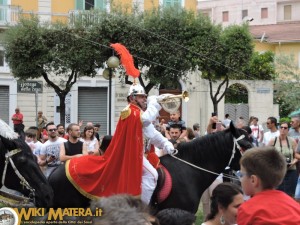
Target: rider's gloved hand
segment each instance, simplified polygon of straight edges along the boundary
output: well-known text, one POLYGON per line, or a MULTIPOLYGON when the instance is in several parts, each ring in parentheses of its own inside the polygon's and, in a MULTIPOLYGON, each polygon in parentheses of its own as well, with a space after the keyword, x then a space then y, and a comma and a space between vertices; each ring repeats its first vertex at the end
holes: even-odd
POLYGON ((175 150, 173 144, 172 143, 168 141, 168 142, 165 143, 164 148, 163 150, 168 154, 173 154, 175 150))

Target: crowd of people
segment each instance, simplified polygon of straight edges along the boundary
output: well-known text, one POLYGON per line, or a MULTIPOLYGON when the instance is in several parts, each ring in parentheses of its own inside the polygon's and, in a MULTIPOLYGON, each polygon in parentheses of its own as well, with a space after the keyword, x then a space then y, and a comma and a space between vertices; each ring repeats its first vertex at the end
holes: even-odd
MULTIPOLYGON (((222 173, 203 194, 202 198, 205 221, 202 225, 229 224, 300 224, 300 179, 298 167, 300 159, 300 115, 292 115, 291 122, 283 122, 279 125, 275 117, 268 117, 266 124, 269 131, 265 132, 257 117, 251 117, 248 124, 242 116, 235 121, 235 126, 247 131, 254 147, 243 155, 241 161, 241 170, 236 173, 240 177, 241 187, 233 183, 223 182, 222 173), (268 206, 275 204, 276 210, 268 206)), ((122 111, 116 132, 117 137, 105 136, 100 141, 99 134, 100 124, 87 123, 81 135, 82 122, 69 124, 65 132, 63 125, 49 122, 42 112, 38 113, 37 121, 38 127, 31 127, 23 133, 23 117, 18 107, 12 118, 15 130, 22 137, 23 136, 37 158, 38 163, 47 178, 55 168, 66 161, 75 157, 80 157, 84 155, 103 155, 112 140, 113 145, 119 145, 115 139, 120 140, 119 131, 126 127, 126 132, 133 132, 132 143, 139 139, 144 139, 143 143, 136 143, 132 146, 137 149, 136 153, 141 152, 145 153, 140 162, 142 169, 138 176, 141 176, 141 201, 148 206, 158 179, 156 168, 148 157, 153 150, 160 156, 167 154, 172 154, 181 142, 188 142, 198 137, 227 129, 231 121, 228 113, 222 122, 215 113, 209 120, 205 134, 200 134, 200 124, 195 122, 191 128, 182 120, 179 109, 170 114, 170 119, 166 122, 162 120, 156 123, 161 107, 159 103, 159 97, 155 96, 148 97, 141 85, 135 83, 130 89, 127 96, 128 106, 122 111)), ((151 217, 149 212, 136 210, 141 203, 128 203, 133 201, 130 196, 118 196, 117 200, 125 202, 137 219, 133 224, 177 224, 183 218, 190 224, 195 223, 195 217, 187 212, 176 209, 169 209, 158 214, 155 218, 151 217)), ((95 224, 122 224, 108 222, 114 217, 118 217, 117 213, 113 213, 109 212, 95 224)), ((121 206, 109 199, 94 203, 103 205, 103 209, 121 206)), ((128 213, 125 209, 124 214, 128 213)))

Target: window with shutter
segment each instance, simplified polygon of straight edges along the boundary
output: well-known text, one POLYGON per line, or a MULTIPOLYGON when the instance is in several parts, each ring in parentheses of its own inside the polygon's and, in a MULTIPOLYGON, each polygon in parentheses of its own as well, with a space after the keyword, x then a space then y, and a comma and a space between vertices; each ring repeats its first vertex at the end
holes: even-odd
POLYGON ((292 6, 290 5, 285 5, 284 8, 284 20, 291 20, 292 18, 292 6))

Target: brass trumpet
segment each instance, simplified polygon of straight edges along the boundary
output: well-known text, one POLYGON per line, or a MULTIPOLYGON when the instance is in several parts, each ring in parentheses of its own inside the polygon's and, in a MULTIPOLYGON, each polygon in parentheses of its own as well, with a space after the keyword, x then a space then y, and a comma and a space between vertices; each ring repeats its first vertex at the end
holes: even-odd
POLYGON ((169 94, 165 94, 158 96, 158 100, 157 98, 158 103, 160 103, 162 107, 165 111, 169 113, 173 113, 176 111, 177 111, 181 104, 181 101, 179 100, 183 99, 186 103, 189 99, 189 95, 187 91, 183 91, 182 94, 178 95, 169 94))

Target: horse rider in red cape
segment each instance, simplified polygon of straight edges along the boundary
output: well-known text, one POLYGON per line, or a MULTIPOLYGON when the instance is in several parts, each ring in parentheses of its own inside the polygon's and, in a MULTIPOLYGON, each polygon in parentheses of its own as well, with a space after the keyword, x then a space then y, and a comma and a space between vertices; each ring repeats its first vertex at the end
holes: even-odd
POLYGON ((166 139, 160 132, 156 130, 152 122, 156 120, 159 115, 159 111, 161 110, 161 106, 158 102, 159 96, 151 96, 147 98, 147 94, 145 93, 144 89, 140 84, 134 83, 130 88, 128 93, 127 100, 129 104, 121 113, 121 118, 125 116, 130 120, 136 120, 141 124, 135 127, 131 127, 132 122, 129 125, 129 130, 131 130, 136 134, 132 134, 136 136, 135 141, 139 140, 143 141, 138 146, 134 144, 138 151, 137 154, 142 153, 142 171, 142 178, 141 183, 142 193, 141 198, 143 202, 149 204, 157 182, 158 176, 157 170, 153 166, 144 155, 145 151, 149 151, 144 144, 145 137, 148 142, 147 146, 151 145, 163 150, 164 154, 172 154, 174 150, 173 144, 166 139), (130 114, 134 114, 130 118, 130 114))
MULTIPOLYGON (((133 62, 133 58, 125 46, 119 43, 115 43, 110 45, 120 55, 121 63, 126 70, 126 74, 135 78, 129 90, 127 97, 128 105, 122 111, 113 137, 110 144, 105 152, 103 156, 88 156, 75 158, 66 162, 66 174, 69 180, 80 193, 91 199, 103 196, 108 196, 116 194, 130 194, 136 196, 141 196, 142 201, 149 204, 151 198, 157 183, 158 173, 145 156, 144 135, 148 140, 147 146, 154 146, 163 150, 163 154, 172 154, 174 150, 173 144, 166 139, 160 132, 156 130, 152 122, 158 117, 161 107, 158 102, 162 96, 152 96, 147 99, 147 95, 143 87, 134 81, 140 75, 140 71, 136 69, 133 62)), ((148 158, 157 165, 158 159, 153 151, 148 154, 148 158)))
POLYGON ((141 196, 142 201, 149 204, 153 193, 157 183, 158 173, 145 156, 144 137, 148 139, 149 144, 163 150, 164 154, 172 154, 174 150, 172 143, 167 140, 160 132, 156 130, 152 122, 158 117, 161 106, 158 101, 161 96, 152 96, 148 97, 141 85, 134 82, 134 84, 130 87, 127 98, 128 104, 122 111, 114 135, 110 144, 103 156, 88 156, 75 158, 66 162, 66 174, 71 183, 85 196, 92 199, 103 196, 108 196, 116 194, 130 194, 136 196, 141 196))

